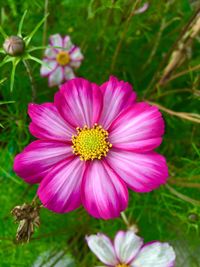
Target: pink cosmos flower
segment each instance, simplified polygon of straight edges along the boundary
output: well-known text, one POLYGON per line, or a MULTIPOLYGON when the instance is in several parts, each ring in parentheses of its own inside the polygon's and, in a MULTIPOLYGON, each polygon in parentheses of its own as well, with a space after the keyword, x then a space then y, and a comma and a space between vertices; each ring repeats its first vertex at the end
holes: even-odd
POLYGON ((48 77, 49 86, 52 87, 52 86, 56 86, 61 84, 65 81, 67 81, 75 77, 75 75, 73 71, 73 69, 80 67, 83 56, 79 47, 73 45, 69 36, 65 36, 63 39, 59 34, 55 34, 50 36, 50 41, 49 46, 53 46, 52 47, 48 47, 45 51, 45 56, 43 60, 44 64, 41 68, 41 76, 46 77, 48 77))
POLYGON ((92 235, 86 238, 88 245, 91 250, 99 259, 102 262, 107 266, 112 267, 173 267, 175 263, 175 253, 172 247, 167 243, 161 243, 156 241, 148 243, 144 245, 143 243, 143 239, 134 234, 134 232, 130 231, 122 232, 124 231, 119 231, 116 235, 113 243, 108 237, 102 234, 92 235))
POLYGON ((44 206, 53 211, 61 213, 72 211, 82 205, 93 217, 107 219, 118 217, 128 204, 128 188, 140 193, 148 192, 165 183, 168 176, 168 171, 165 158, 152 150, 161 144, 164 131, 164 121, 157 107, 144 102, 136 103, 136 94, 128 82, 119 81, 112 76, 109 81, 99 86, 84 79, 80 78, 73 79, 61 86, 59 92, 55 93, 54 103, 36 104, 29 104, 28 113, 32 120, 29 127, 30 131, 38 140, 33 142, 25 148, 23 152, 16 156, 14 163, 14 171, 28 183, 39 183, 38 195, 44 206))

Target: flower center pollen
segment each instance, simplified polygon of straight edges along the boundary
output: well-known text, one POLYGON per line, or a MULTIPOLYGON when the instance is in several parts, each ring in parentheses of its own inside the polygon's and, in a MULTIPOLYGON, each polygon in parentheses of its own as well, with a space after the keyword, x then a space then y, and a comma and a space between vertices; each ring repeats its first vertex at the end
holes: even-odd
POLYGON ((125 264, 120 264, 116 265, 116 267, 129 267, 129 265, 125 264))
POLYGON ((93 124, 95 125, 91 128, 87 128, 89 127, 85 126, 82 128, 77 127, 77 135, 72 137, 73 148, 73 152, 75 155, 79 155, 81 160, 86 160, 84 161, 98 159, 100 160, 101 158, 106 156, 109 150, 112 146, 112 144, 108 142, 108 132, 102 128, 103 127, 97 124, 93 124))
POLYGON ((63 66, 67 65, 70 61, 70 57, 68 52, 64 51, 60 51, 57 55, 56 57, 56 61, 60 64, 59 65, 63 66))

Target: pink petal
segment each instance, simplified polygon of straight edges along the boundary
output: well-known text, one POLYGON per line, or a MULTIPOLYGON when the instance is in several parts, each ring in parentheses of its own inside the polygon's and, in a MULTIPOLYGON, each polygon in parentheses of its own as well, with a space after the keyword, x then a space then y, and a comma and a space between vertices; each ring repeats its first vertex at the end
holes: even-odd
POLYGON ((62 213, 68 212, 73 210, 79 207, 81 203, 81 194, 80 192, 81 184, 84 168, 85 163, 80 161, 79 157, 73 157, 73 158, 65 160, 54 167, 47 175, 43 180, 40 185, 38 191, 38 195, 41 201, 45 207, 55 212, 62 213))
POLYGON ((55 35, 51 35, 50 38, 50 43, 52 46, 59 47, 63 47, 63 40, 60 34, 53 34, 55 35))
POLYGON ((165 158, 155 152, 149 152, 141 154, 139 153, 135 153, 127 151, 116 150, 112 149, 107 156, 106 159, 111 168, 121 177, 128 186, 128 187, 137 192, 143 193, 144 192, 148 192, 158 187, 162 184, 165 184, 168 176, 168 170, 165 158))
POLYGON ((158 267, 171 267, 175 266, 175 260, 176 256, 174 251, 172 247, 167 243, 154 242, 149 243, 151 244, 146 244, 141 250, 133 261, 131 265, 131 267, 158 267))
POLYGON ((45 77, 49 75, 55 70, 58 65, 56 61, 54 60, 44 59, 43 61, 45 64, 41 66, 40 72, 41 76, 45 77))
POLYGON ((107 82, 102 85, 101 84, 101 89, 103 96, 103 108, 101 116, 99 123, 106 129, 108 129, 108 128, 113 121, 120 113, 122 111, 126 108, 132 105, 135 101, 136 97, 136 93, 132 90, 132 86, 128 83, 123 81, 119 81, 114 77, 111 76, 108 82, 107 82))
POLYGON ((143 244, 143 240, 141 238, 134 234, 134 232, 130 230, 130 231, 123 232, 125 231, 119 231, 115 237, 114 241, 114 245, 117 256, 120 261, 121 262, 129 264, 134 257, 136 256, 143 244))
POLYGON ((61 84, 63 82, 64 76, 64 72, 62 67, 61 66, 57 66, 55 70, 52 72, 51 73, 49 76, 49 87, 57 86, 61 84))
POLYGON ((127 189, 125 185, 116 174, 109 167, 104 161, 95 160, 95 161, 89 163, 85 172, 84 175, 82 187, 82 198, 83 204, 86 210, 94 217, 98 218, 109 219, 114 218, 120 216, 120 212, 124 210, 127 206, 128 202, 128 193, 127 189))
POLYGON ((157 147, 161 144, 162 140, 161 136, 163 135, 164 131, 164 121, 160 112, 157 107, 151 106, 146 103, 142 102, 136 104, 122 112, 118 117, 113 123, 109 129, 110 134, 109 137, 110 141, 115 148, 119 148, 125 150, 130 150, 136 152, 144 152, 149 151, 157 147))
POLYGON ((98 235, 93 235, 86 237, 86 240, 90 249, 99 259, 102 262, 108 266, 116 266, 119 262, 116 257, 113 245, 111 241, 108 237, 103 234, 96 234, 98 235))
POLYGON ((39 183, 44 177, 50 171, 53 166, 64 159, 65 159, 72 155, 72 151, 71 146, 65 143, 52 141, 42 141, 38 140, 33 142, 26 147, 23 152, 22 152, 15 157, 14 164, 14 171, 28 183, 39 183))
POLYGON ((149 3, 147 2, 142 5, 144 6, 142 6, 135 11, 134 14, 140 14, 145 12, 145 10, 146 12, 149 7, 149 3))
POLYGON ((70 59, 73 61, 79 61, 83 60, 83 56, 79 47, 73 47, 73 48, 70 52, 70 59))
POLYGON ((80 78, 75 78, 64 84, 60 87, 60 91, 55 95, 55 104, 63 117, 67 121, 74 127, 82 127, 86 125, 92 127, 98 120, 100 115, 102 104, 102 96, 100 91, 97 85, 89 82, 87 80, 80 78))
POLYGON ((72 135, 74 135, 76 132, 61 116, 57 110, 57 109, 53 103, 46 103, 41 105, 35 104, 29 104, 28 109, 28 113, 32 120, 29 127, 31 134, 38 138, 44 139, 48 139, 60 141, 71 141, 72 135))
POLYGON ((66 66, 64 69, 64 75, 65 81, 71 80, 71 79, 75 78, 75 75, 71 67, 66 66))
POLYGON ((74 46, 71 41, 71 40, 70 36, 65 36, 63 40, 63 46, 67 51, 71 50, 74 46))

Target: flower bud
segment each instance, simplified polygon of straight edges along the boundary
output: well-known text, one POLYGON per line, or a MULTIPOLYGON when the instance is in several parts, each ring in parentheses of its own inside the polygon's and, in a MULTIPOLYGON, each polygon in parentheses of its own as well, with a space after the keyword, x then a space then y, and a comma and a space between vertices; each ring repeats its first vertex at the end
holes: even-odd
POLYGON ((11 56, 17 56, 23 54, 25 48, 25 44, 22 38, 21 38, 17 36, 11 36, 9 37, 4 41, 3 46, 4 49, 7 54, 11 56))
POLYGON ((188 216, 188 220, 192 223, 197 223, 199 221, 199 217, 198 214, 194 213, 190 213, 188 216))

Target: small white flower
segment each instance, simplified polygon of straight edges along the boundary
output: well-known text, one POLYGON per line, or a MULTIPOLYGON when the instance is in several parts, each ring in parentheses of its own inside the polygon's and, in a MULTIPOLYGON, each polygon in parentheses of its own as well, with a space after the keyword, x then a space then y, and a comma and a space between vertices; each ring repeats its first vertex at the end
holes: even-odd
POLYGON ((137 236, 134 232, 130 231, 122 232, 124 231, 119 231, 116 235, 113 243, 108 237, 102 234, 93 235, 86 237, 88 245, 91 250, 99 259, 103 263, 107 266, 114 267, 173 267, 175 263, 175 253, 172 247, 167 243, 161 243, 157 241, 145 244, 143 244, 143 239, 137 236))
POLYGON ((55 34, 50 36, 49 46, 45 51, 43 62, 45 63, 41 68, 41 76, 48 77, 49 85, 50 87, 59 85, 66 81, 67 81, 75 77, 73 69, 79 68, 83 59, 83 56, 79 47, 73 45, 69 36, 61 37, 60 34, 55 34))

